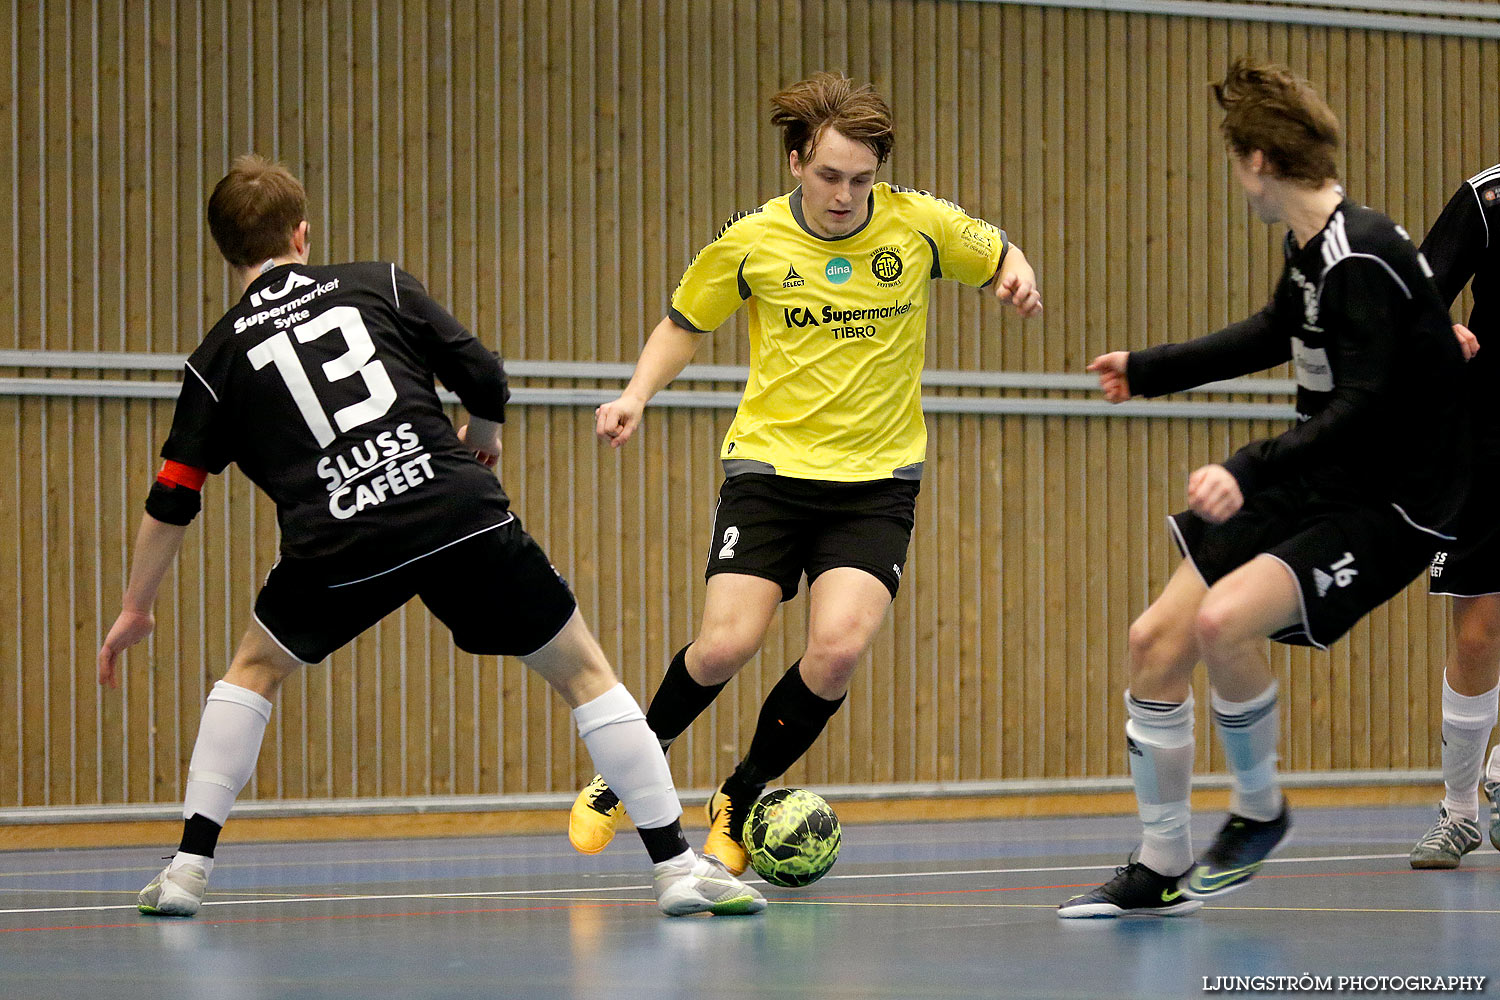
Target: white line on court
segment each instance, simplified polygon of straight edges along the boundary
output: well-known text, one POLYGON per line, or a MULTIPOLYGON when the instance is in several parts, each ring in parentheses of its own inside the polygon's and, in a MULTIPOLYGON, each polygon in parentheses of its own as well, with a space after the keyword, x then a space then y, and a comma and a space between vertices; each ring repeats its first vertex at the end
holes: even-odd
MULTIPOLYGON (((217 907, 320 902, 364 902, 429 899, 476 899, 647 890, 653 887, 647 884, 457 892, 365 895, 356 894, 207 901, 203 907, 217 907)), ((1091 865, 853 874, 826 876, 824 881, 983 875, 1005 875, 1043 873, 1103 871, 1116 865, 1091 865)), ((1408 853, 1394 854, 1371 854, 1267 859, 1265 864, 1311 864, 1327 862, 1406 859, 1408 853)), ((0 914, 81 913, 138 909, 135 904, 109 904, 111 905, 0 909, 0 914)))

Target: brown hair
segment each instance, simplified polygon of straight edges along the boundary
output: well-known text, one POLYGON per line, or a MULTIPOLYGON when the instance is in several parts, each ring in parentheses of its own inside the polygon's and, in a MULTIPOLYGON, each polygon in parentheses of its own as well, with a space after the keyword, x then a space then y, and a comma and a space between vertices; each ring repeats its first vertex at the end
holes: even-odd
POLYGON ((1246 156, 1253 150, 1261 150, 1279 177, 1315 186, 1338 176, 1334 158, 1342 137, 1338 118, 1308 82, 1281 65, 1256 62, 1246 55, 1234 59, 1223 82, 1212 84, 1213 93, 1226 114, 1220 127, 1228 146, 1239 156, 1246 156))
POLYGON ((788 155, 795 150, 804 162, 810 158, 825 129, 832 127, 850 140, 863 143, 876 155, 878 165, 884 163, 891 151, 894 137, 892 113, 886 101, 868 84, 858 86, 841 74, 819 72, 810 78, 791 85, 772 98, 771 123, 782 130, 783 144, 788 155))
POLYGON ((226 260, 237 266, 251 266, 288 252, 297 226, 306 219, 306 195, 303 186, 287 169, 256 154, 245 154, 235 159, 228 174, 217 183, 208 202, 207 219, 212 236, 226 260))

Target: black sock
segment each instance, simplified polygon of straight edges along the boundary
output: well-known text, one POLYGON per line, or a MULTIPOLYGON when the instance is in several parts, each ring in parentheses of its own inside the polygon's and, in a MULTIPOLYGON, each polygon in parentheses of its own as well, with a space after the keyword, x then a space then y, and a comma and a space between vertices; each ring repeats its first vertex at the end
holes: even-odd
POLYGON ((737 839, 742 839, 743 813, 764 789, 767 782, 781 775, 808 751, 845 699, 829 700, 817 696, 806 685, 800 675, 800 659, 786 672, 769 693, 763 705, 749 751, 722 788, 732 803, 729 832, 737 839))
POLYGON ((654 865, 679 856, 690 849, 681 827, 680 820, 675 820, 666 826, 651 828, 638 828, 638 832, 654 865))
POLYGON ((664 750, 710 705, 727 682, 705 686, 695 681, 686 669, 685 656, 690 644, 676 653, 646 712, 647 723, 656 735, 664 750))
POLYGON ((178 851, 213 858, 218 837, 222 826, 196 812, 192 817, 185 820, 183 833, 178 851))

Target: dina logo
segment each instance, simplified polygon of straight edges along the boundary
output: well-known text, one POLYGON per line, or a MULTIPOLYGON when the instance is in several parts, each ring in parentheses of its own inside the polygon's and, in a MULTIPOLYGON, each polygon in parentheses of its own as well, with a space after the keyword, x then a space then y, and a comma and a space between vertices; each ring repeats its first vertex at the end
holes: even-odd
POLYGON ((853 267, 848 259, 841 257, 836 257, 829 260, 825 268, 825 276, 831 284, 841 285, 849 281, 853 273, 853 267))
POLYGON ((800 287, 804 285, 804 280, 795 270, 794 265, 789 264, 788 272, 782 283, 784 288, 800 287))
POLYGON ((880 249, 873 257, 871 261, 871 269, 877 280, 883 285, 895 284, 900 278, 904 268, 902 260, 898 253, 891 249, 880 249))

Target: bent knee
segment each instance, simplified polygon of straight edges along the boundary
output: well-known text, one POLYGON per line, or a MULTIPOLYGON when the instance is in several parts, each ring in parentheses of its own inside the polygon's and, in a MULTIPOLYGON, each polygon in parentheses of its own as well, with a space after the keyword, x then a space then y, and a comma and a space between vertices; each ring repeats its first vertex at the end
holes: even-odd
POLYGON ((732 678, 759 650, 760 636, 737 634, 730 630, 702 634, 694 640, 689 654, 695 678, 699 683, 707 685, 723 683, 732 678))
POLYGON ((1245 642, 1264 639, 1265 635, 1251 628, 1243 607, 1233 600, 1218 598, 1211 592, 1199 607, 1194 620, 1194 628, 1199 649, 1209 653, 1215 650, 1235 646, 1245 642))
POLYGON ((1192 630, 1178 622, 1171 622, 1146 614, 1131 624, 1128 637, 1132 675, 1163 675, 1191 669, 1197 658, 1196 638, 1192 630))

